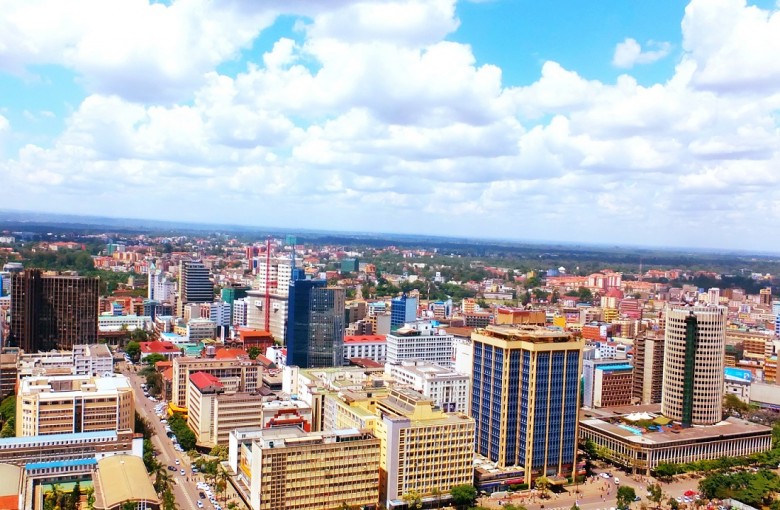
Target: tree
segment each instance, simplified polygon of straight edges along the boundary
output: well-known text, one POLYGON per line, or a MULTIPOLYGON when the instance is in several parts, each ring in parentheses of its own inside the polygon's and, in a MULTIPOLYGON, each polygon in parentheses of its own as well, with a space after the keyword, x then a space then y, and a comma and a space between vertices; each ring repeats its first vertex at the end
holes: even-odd
POLYGON ((138 360, 140 356, 140 345, 137 341, 132 341, 127 344, 125 349, 125 353, 134 361, 138 360))
POLYGON ((656 504, 656 506, 660 506, 660 502, 662 501, 664 495, 660 484, 651 483, 647 485, 648 499, 652 502, 656 504))
POLYGON ((654 471, 655 475, 660 478, 665 479, 669 478, 673 476, 678 473, 678 469, 675 464, 665 463, 659 463, 654 471))
POLYGON ((407 505, 410 510, 417 510, 422 509, 422 498, 418 492, 414 490, 411 490, 406 493, 402 495, 402 499, 407 505))
POLYGON ((450 494, 453 502, 457 508, 461 508, 469 506, 473 504, 477 497, 477 490, 473 485, 465 484, 453 486, 450 490, 450 494))
POLYGON ((592 292, 586 287, 580 287, 577 294, 580 301, 586 302, 590 302, 593 298, 592 292))
POLYGON ((621 509, 627 509, 631 503, 635 501, 636 495, 635 490, 631 487, 623 485, 618 488, 617 493, 617 507, 621 509))
POLYGON ((440 507, 442 492, 438 487, 435 487, 431 490, 431 494, 434 498, 436 502, 436 508, 440 507))
POLYGON ((513 504, 509 503, 511 504, 504 505, 504 510, 527 510, 526 506, 513 504))
POLYGON ((678 510, 679 508, 679 504, 674 497, 670 497, 667 502, 671 510, 678 510))
POLYGON ((80 483, 77 481, 70 495, 70 507, 74 509, 74 510, 80 508, 81 490, 80 483))
POLYGON ((547 491, 550 485, 549 479, 545 476, 540 476, 535 482, 536 487, 542 492, 542 497, 545 498, 547 497, 547 491))
POLYGON ((247 352, 250 359, 254 360, 258 359, 257 358, 261 353, 260 349, 255 346, 253 346, 249 348, 247 352))
POLYGON ((748 404, 744 402, 735 395, 730 393, 724 394, 723 403, 723 407, 725 412, 730 415, 737 413, 741 415, 749 410, 750 408, 748 404))
POLYGON ((157 362, 166 360, 166 357, 164 355, 157 353, 152 353, 144 358, 143 361, 149 366, 154 367, 157 362))

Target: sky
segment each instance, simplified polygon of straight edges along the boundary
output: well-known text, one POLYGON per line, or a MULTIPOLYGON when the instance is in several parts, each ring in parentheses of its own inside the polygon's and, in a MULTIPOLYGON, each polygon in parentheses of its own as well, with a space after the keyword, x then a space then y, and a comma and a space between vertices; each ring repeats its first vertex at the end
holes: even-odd
POLYGON ((780 251, 780 125, 780 0, 603 1, 557 0, 177 0, 0 0, 0 209, 308 229, 442 235, 463 237, 780 251))

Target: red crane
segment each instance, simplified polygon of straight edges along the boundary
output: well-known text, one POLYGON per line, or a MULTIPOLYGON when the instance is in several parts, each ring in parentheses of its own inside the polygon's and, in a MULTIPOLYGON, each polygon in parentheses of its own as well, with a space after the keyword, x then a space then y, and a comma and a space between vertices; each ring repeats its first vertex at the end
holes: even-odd
POLYGON ((271 240, 269 236, 266 245, 266 257, 265 280, 265 328, 270 334, 270 295, 272 284, 275 288, 277 283, 275 279, 272 283, 270 279, 271 249, 271 240))

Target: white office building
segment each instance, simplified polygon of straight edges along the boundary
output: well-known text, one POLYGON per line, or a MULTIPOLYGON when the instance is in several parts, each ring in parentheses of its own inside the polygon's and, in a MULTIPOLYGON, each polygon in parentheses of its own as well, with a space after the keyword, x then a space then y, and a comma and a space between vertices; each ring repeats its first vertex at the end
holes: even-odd
POLYGON ((426 361, 414 360, 407 360, 398 365, 387 363, 385 367, 385 374, 399 383, 409 386, 433 400, 434 404, 439 407, 445 412, 456 412, 469 415, 470 389, 470 375, 457 372, 426 361))
POLYGON ((444 330, 437 327, 430 321, 416 321, 407 323, 395 331, 387 334, 387 362, 393 364, 399 364, 403 361, 412 359, 428 361, 449 368, 454 367, 454 337, 444 330))

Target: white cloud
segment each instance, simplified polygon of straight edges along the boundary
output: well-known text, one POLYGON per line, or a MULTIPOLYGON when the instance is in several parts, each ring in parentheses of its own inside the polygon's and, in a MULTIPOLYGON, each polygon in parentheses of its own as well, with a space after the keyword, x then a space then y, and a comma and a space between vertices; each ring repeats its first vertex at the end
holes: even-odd
MULTIPOLYGON (((14 5, 14 15, 0 18, 0 65, 21 72, 36 63, 60 63, 81 73, 90 92, 67 118, 65 128, 49 148, 28 144, 0 166, 11 197, 34 197, 10 206, 52 205, 71 210, 133 216, 144 203, 143 215, 269 225, 372 230, 413 230, 464 235, 504 235, 605 242, 607 234, 626 242, 714 245, 743 230, 745 221, 758 229, 771 228, 772 212, 780 210, 780 132, 777 123, 780 83, 774 74, 777 13, 726 0, 692 1, 683 20, 683 52, 671 78, 663 83, 644 85, 625 73, 612 84, 588 78, 553 61, 544 63, 537 81, 521 87, 503 86, 501 68, 478 62, 469 45, 445 40, 459 26, 453 1, 228 2, 219 14, 199 0, 180 0, 169 7, 138 2, 122 7, 129 26, 149 25, 145 34, 160 51, 150 52, 145 38, 116 28, 128 41, 98 47, 108 28, 94 29, 54 4, 54 11, 79 29, 43 21, 36 28, 24 2, 14 5), (218 73, 217 66, 254 41, 258 32, 284 11, 304 15, 301 31, 258 50, 248 68, 231 77, 218 73), (738 61, 727 74, 724 64, 750 52, 758 53, 738 61), (759 45, 745 33, 760 34, 768 44, 759 45), (205 41, 192 39, 206 29, 205 41), (155 27, 169 28, 163 37, 155 27), (757 76, 762 65, 768 76, 757 76)), ((615 54, 615 65, 629 67, 662 58, 671 47, 626 39, 615 54)), ((91 5, 109 28, 118 23, 100 2, 91 5)), ((9 132, 7 120, 0 116, 0 133, 9 132)))
POLYGON ((654 49, 647 49, 643 51, 642 46, 634 38, 627 38, 622 42, 617 44, 613 57, 613 65, 619 68, 628 69, 632 68, 635 64, 647 64, 655 62, 667 56, 671 50, 671 44, 667 42, 660 42, 648 41, 647 46, 654 49))

